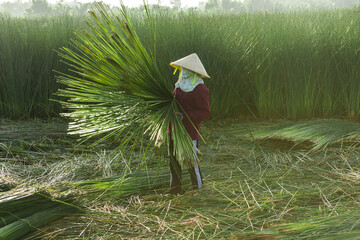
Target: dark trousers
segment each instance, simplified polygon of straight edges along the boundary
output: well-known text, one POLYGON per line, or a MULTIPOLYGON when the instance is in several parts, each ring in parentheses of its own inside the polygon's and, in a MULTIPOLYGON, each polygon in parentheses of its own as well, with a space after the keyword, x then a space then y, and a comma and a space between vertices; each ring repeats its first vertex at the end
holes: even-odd
MULTIPOLYGON (((169 144, 170 150, 170 169, 171 173, 170 184, 170 191, 173 193, 181 193, 183 192, 182 185, 182 169, 180 164, 174 155, 173 151, 174 145, 173 147, 173 142, 171 139, 169 144)), ((196 163, 195 165, 195 158, 188 168, 188 172, 189 172, 192 185, 193 189, 198 189, 202 186, 203 182, 203 180, 200 168, 198 164, 196 163)))

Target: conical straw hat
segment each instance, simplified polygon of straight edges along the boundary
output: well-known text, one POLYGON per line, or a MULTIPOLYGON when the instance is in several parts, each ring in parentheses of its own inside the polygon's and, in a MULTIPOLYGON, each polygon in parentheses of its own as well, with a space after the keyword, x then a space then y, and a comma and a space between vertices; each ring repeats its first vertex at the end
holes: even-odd
POLYGON ((172 62, 169 64, 173 67, 181 67, 186 68, 194 72, 199 74, 203 77, 208 78, 210 78, 205 69, 197 54, 195 53, 189 55, 174 62, 172 62))

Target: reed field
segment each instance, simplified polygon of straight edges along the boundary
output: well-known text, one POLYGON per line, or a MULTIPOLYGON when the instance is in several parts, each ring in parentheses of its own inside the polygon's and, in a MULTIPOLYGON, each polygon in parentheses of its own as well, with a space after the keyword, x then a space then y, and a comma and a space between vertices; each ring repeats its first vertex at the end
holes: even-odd
POLYGON ((66 16, 35 18, 10 18, 0 15, 0 240, 33 239, 270 239, 359 239, 360 171, 359 163, 360 149, 360 97, 359 88, 360 20, 359 9, 279 12, 216 13, 155 11, 150 15, 148 9, 143 13, 121 9, 118 17, 98 3, 97 8, 89 12, 89 18, 66 16), (178 107, 171 93, 176 77, 168 63, 194 52, 198 54, 211 78, 204 80, 210 91, 211 118, 202 124, 199 157, 204 180, 203 189, 193 191, 187 169, 183 170, 184 194, 170 195, 169 188, 168 126, 171 121, 175 153, 186 158, 193 157, 191 142, 176 115, 178 107))
MULTIPOLYGON (((293 119, 336 116, 355 117, 359 116, 360 97, 358 89, 360 42, 359 37, 359 9, 315 11, 287 13, 279 12, 271 13, 207 14, 195 12, 184 12, 180 13, 162 12, 153 15, 156 32, 156 59, 162 72, 169 81, 175 81, 169 62, 196 51, 212 77, 206 83, 210 90, 213 118, 232 117, 270 119, 279 118, 293 119)), ((53 18, 27 19, 15 19, 2 16, 0 20, 1 32, 1 58, 0 81, 1 85, 0 104, 0 114, 4 117, 17 118, 40 117, 44 118, 56 116, 61 111, 59 105, 49 99, 57 98, 53 95, 59 86, 56 82, 54 71, 67 72, 67 66, 61 63, 56 51, 61 47, 68 46, 74 31, 78 31, 83 25, 84 19, 67 16, 53 18)), ((133 14, 133 22, 138 34, 146 46, 152 49, 153 43, 148 24, 144 16, 133 14)))
POLYGON ((56 74, 54 70, 61 70, 66 71, 66 66, 60 62, 56 52, 60 47, 67 46, 75 28, 84 24, 79 19, 68 16, 50 18, 48 17, 30 19, 16 18, 10 18, 0 15, 0 87, 0 116, 17 119, 22 118, 26 119, 31 117, 50 118, 56 116, 60 110, 60 105, 52 101, 53 93, 56 92, 59 86, 55 79, 56 74))

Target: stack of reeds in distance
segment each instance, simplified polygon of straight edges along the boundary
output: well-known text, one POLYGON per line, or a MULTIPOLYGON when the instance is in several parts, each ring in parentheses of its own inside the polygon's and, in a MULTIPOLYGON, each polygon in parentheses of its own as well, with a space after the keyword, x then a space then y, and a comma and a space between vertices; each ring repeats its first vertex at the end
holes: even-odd
POLYGON ((335 143, 342 143, 347 142, 350 144, 356 144, 360 134, 360 124, 357 122, 347 120, 335 119, 322 119, 320 120, 307 120, 292 122, 284 121, 265 127, 261 130, 255 131, 252 136, 256 139, 285 139, 300 143, 306 141, 313 143, 313 150, 323 149, 335 143))
MULTIPOLYGON (((175 154, 180 161, 184 159, 191 159, 193 154, 192 143, 180 119, 176 114, 179 110, 175 99, 172 93, 172 84, 162 76, 158 69, 155 58, 151 51, 143 46, 130 20, 125 6, 122 6, 116 13, 99 3, 94 10, 90 11, 90 16, 87 21, 88 29, 76 33, 76 39, 71 43, 74 50, 65 47, 60 50, 60 55, 73 71, 72 75, 62 73, 57 80, 67 88, 59 90, 58 94, 68 100, 61 103, 68 112, 62 114, 70 119, 69 133, 79 135, 84 138, 90 138, 94 136, 103 135, 102 141, 113 135, 120 140, 119 149, 129 148, 131 153, 135 145, 149 139, 158 144, 165 143, 167 146, 169 141, 168 128, 171 121, 171 131, 175 133, 173 137, 175 154)), ((152 26, 152 22, 146 5, 145 5, 148 15, 149 25, 152 26)))
POLYGON ((25 192, 14 193, 9 196, 3 197, 0 198, 0 239, 5 240, 12 240, 21 239, 23 236, 39 227, 44 225, 63 216, 73 214, 78 211, 78 208, 59 200, 55 200, 42 194, 37 194, 25 191, 25 192))

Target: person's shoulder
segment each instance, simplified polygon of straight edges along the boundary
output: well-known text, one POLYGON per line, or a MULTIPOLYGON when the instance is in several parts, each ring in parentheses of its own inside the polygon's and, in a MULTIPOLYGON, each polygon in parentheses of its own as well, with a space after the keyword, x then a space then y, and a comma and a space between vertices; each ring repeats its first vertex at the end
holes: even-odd
POLYGON ((209 91, 207 87, 203 84, 201 83, 202 84, 198 84, 195 88, 194 90, 197 91, 209 91))

